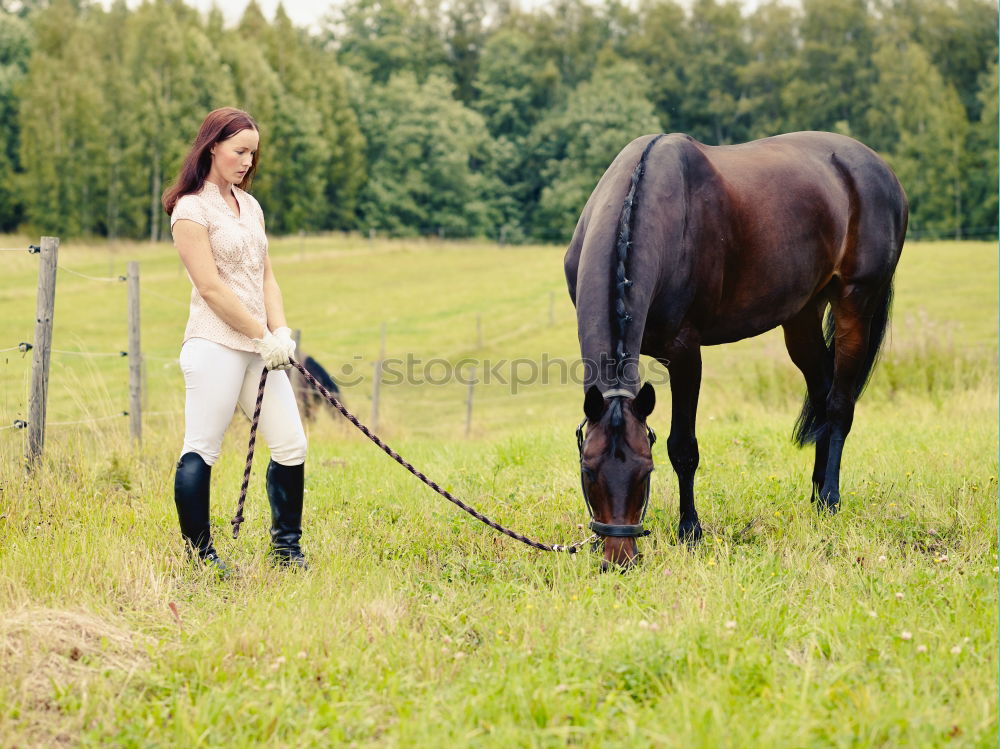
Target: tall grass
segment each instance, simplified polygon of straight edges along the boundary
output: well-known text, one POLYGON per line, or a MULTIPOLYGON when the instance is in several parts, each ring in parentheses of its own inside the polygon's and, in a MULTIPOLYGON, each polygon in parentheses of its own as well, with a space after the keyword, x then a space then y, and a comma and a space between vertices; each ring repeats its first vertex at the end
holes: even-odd
MULTIPOLYGON (((246 419, 236 417, 213 476, 213 521, 220 552, 241 570, 237 580, 223 583, 185 564, 169 490, 182 432, 182 383, 173 362, 185 316, 186 281, 168 247, 119 248, 111 261, 121 264, 133 251, 142 262, 144 346, 149 389, 144 442, 131 446, 125 418, 49 429, 43 466, 29 475, 22 468, 23 434, 0 431, 0 746, 334 746, 994 746, 996 734, 997 481, 996 254, 993 246, 956 243, 908 245, 898 277, 893 332, 871 385, 860 403, 844 461, 842 513, 819 517, 808 502, 811 453, 793 448, 789 435, 804 389, 776 334, 707 351, 699 430, 702 459, 696 489, 706 540, 692 551, 676 543, 676 483, 660 440, 643 564, 627 575, 598 575, 595 556, 541 555, 493 533, 425 489, 344 424, 326 415, 310 426, 304 546, 313 568, 307 575, 280 573, 266 561, 267 510, 258 455, 241 539, 228 538, 246 441, 246 419)), ((311 353, 334 370, 358 353, 363 382, 343 391, 346 403, 367 419, 380 324, 387 321, 387 353, 501 359, 575 355, 575 322, 561 286, 560 249, 375 242, 329 237, 274 241, 272 252, 290 316, 311 353), (476 346, 476 315, 482 315, 484 346, 476 346)), ((516 396, 500 384, 476 387, 472 437, 465 439, 463 384, 384 387, 380 421, 395 447, 428 474, 496 519, 549 542, 577 540, 584 532, 573 435, 582 401, 576 384, 529 384, 516 396)), ((59 278, 55 346, 117 351, 124 336, 124 289, 59 278)), ((119 359, 54 357, 51 419, 69 421, 114 414, 126 403, 126 368, 119 359)), ((4 337, 30 341, 34 266, 18 259, 0 285, 4 337)), ((0 368, 0 426, 23 413, 25 361, 10 355, 0 368)), ((60 263, 92 274, 108 267, 107 247, 63 247, 60 263)), ((651 423, 665 436, 669 429, 669 390, 662 385, 651 423)))

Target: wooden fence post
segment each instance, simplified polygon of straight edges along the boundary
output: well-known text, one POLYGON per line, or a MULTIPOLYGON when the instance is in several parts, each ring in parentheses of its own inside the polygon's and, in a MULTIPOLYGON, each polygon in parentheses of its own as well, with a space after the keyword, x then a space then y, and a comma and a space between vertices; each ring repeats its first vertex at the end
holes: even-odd
POLYGON ((383 322, 381 328, 381 337, 380 352, 378 360, 374 364, 372 405, 371 420, 371 431, 377 431, 378 427, 380 389, 380 383, 382 375, 383 362, 385 355, 386 327, 386 323, 383 322))
POLYGON ((129 412, 131 437, 141 445, 142 437, 142 360, 140 330, 140 305, 139 262, 130 260, 127 265, 128 333, 129 385, 129 412))
POLYGON ((26 452, 26 461, 30 471, 43 451, 44 442, 49 366, 52 342, 52 332, 59 237, 41 237, 36 311, 36 324, 33 344, 32 377, 29 402, 28 433, 26 452))
POLYGON ((465 437, 468 438, 470 436, 471 430, 473 403, 474 390, 477 377, 477 367, 472 367, 472 376, 468 384, 467 404, 465 427, 465 437))

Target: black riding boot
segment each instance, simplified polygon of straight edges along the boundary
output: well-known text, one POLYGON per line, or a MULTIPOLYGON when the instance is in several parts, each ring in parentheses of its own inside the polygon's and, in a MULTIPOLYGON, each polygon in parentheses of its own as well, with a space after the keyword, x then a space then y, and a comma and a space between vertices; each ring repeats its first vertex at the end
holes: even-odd
POLYGON ((272 515, 272 553, 280 565, 303 569, 308 568, 300 546, 304 485, 304 464, 289 466, 279 464, 271 459, 266 474, 266 488, 272 515))
POLYGON ((197 557, 224 577, 228 576, 229 570, 227 566, 218 556, 213 546, 210 527, 209 510, 211 467, 196 452, 188 452, 181 457, 177 464, 174 487, 175 501, 182 535, 187 543, 189 554, 197 554, 197 557))

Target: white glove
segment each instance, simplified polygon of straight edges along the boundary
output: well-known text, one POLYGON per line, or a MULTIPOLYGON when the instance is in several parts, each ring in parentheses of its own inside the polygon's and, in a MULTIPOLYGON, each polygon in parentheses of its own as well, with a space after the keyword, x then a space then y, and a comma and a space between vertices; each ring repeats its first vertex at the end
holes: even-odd
POLYGON ((291 365, 289 360, 288 347, 282 339, 265 329, 263 337, 258 339, 251 339, 256 351, 263 358, 266 369, 271 370, 278 368, 283 369, 289 369, 291 365))
MULTIPOLYGON (((291 336, 291 329, 287 327, 281 327, 274 331, 274 335, 285 344, 288 359, 291 360, 294 356, 296 345, 291 336)), ((291 363, 288 367, 291 368, 291 363)))

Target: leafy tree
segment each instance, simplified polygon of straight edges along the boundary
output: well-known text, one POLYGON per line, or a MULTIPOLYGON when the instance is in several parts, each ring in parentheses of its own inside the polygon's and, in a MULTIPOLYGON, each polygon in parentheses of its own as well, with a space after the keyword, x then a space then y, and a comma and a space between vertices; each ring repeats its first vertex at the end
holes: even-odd
POLYGON ((281 78, 271 66, 258 34, 267 33, 261 26, 251 31, 246 21, 259 13, 259 7, 250 2, 235 33, 223 33, 217 43, 223 63, 231 69, 235 95, 232 104, 244 110, 254 117, 261 129, 258 169, 251 190, 263 208, 269 233, 277 230, 276 214, 281 201, 289 197, 282 194, 275 186, 277 173, 290 154, 282 153, 283 144, 275 137, 274 125, 284 92, 281 78))
POLYGON ((16 182, 20 168, 19 152, 20 134, 18 119, 18 89, 25 76, 32 44, 29 26, 23 19, 11 14, 0 14, 0 232, 9 232, 15 230, 22 219, 23 205, 16 182))
POLYGON ((490 37, 483 50, 475 83, 477 94, 475 106, 486 118, 491 133, 496 137, 515 139, 525 136, 556 98, 559 85, 559 73, 554 63, 547 61, 541 64, 536 60, 531 39, 515 29, 502 29, 490 37))
POLYGON ((996 59, 981 73, 979 90, 977 94, 980 117, 971 129, 968 147, 972 165, 966 172, 968 184, 968 222, 972 237, 996 237, 998 213, 998 148, 998 116, 998 75, 996 59))
POLYGON ((737 0, 564 0, 522 11, 509 0, 348 0, 318 36, 294 27, 281 5, 270 22, 252 0, 237 29, 227 29, 218 9, 203 18, 181 0, 147 0, 133 10, 120 0, 105 8, 88 0, 0 0, 0 232, 28 223, 45 232, 162 238, 167 227, 158 200, 207 110, 233 104, 254 114, 262 129, 261 168, 254 187, 274 232, 375 227, 399 233, 437 232, 564 239, 595 182, 622 145, 639 133, 665 129, 685 131, 708 143, 730 143, 797 129, 836 130, 855 135, 889 157, 910 193, 914 231, 921 236, 972 233, 996 224, 996 92, 997 6, 992 0, 804 0, 801 7, 768 0, 745 18, 737 0))
POLYGON ((795 129, 839 130, 863 136, 865 114, 872 99, 871 90, 876 73, 872 61, 875 20, 868 9, 866 0, 803 0, 803 16, 800 35, 800 74, 786 86, 785 100, 789 108, 789 120, 795 129))
POLYGON ((490 9, 486 0, 457 0, 449 4, 446 15, 445 38, 448 61, 455 87, 455 97, 468 106, 473 102, 476 93, 475 82, 478 70, 480 56, 489 33, 485 20, 490 9))
POLYGON ((685 98, 685 87, 683 81, 683 69, 685 54, 686 18, 683 8, 672 0, 661 0, 645 7, 641 12, 637 30, 623 41, 624 57, 639 64, 649 84, 649 97, 656 107, 656 113, 665 127, 685 130, 688 126, 682 114, 685 98))
POLYGON ((154 242, 164 235, 165 220, 159 199, 169 179, 179 171, 180 165, 204 117, 209 111, 232 102, 235 95, 229 71, 224 67, 219 52, 202 30, 200 19, 192 9, 167 0, 154 0, 139 7, 130 17, 130 30, 125 55, 125 65, 136 82, 128 91, 134 98, 130 111, 139 137, 131 138, 131 160, 136 166, 128 171, 148 184, 149 236, 154 242), (147 160, 145 170, 141 166, 143 157, 147 160))
POLYGON ((483 117, 452 98, 453 91, 450 82, 440 76, 432 76, 421 85, 413 73, 402 73, 392 77, 386 85, 374 88, 370 93, 365 117, 370 177, 359 205, 363 225, 397 234, 407 234, 439 232, 449 236, 493 235, 497 217, 489 199, 492 187, 480 168, 489 155, 490 138, 483 117))
POLYGON ((892 0, 882 12, 883 24, 890 23, 900 29, 906 37, 920 44, 926 51, 933 65, 939 72, 945 82, 951 84, 960 96, 970 122, 979 118, 981 104, 977 96, 980 75, 996 57, 998 38, 998 6, 994 0, 892 0))
POLYGON ((280 5, 272 24, 268 24, 255 3, 249 5, 241 22, 238 36, 229 43, 227 55, 238 69, 251 64, 261 80, 240 76, 241 97, 262 128, 261 174, 254 190, 266 211, 269 231, 282 232, 353 227, 356 199, 363 179, 363 142, 339 65, 315 41, 292 24, 280 5), (239 61, 246 39, 253 39, 261 52, 239 61))
POLYGON ((58 0, 34 17, 35 46, 23 84, 19 120, 21 136, 20 159, 25 171, 21 178, 27 223, 39 233, 66 235, 97 232, 102 214, 101 173, 103 155, 101 122, 104 105, 100 84, 102 72, 93 42, 95 26, 100 13, 80 13, 66 0, 58 0))
POLYGON ((738 71, 743 93, 736 106, 736 112, 746 123, 746 137, 751 139, 765 137, 798 129, 797 116, 787 102, 787 92, 801 74, 802 61, 799 55, 798 42, 800 12, 775 0, 759 7, 746 21, 750 39, 746 63, 738 71))
POLYGON ((411 71, 419 83, 432 74, 450 76, 447 64, 448 55, 439 19, 441 7, 438 0, 350 0, 325 24, 328 41, 335 47, 341 63, 361 73, 377 83, 386 83, 395 72, 411 71))
POLYGON ((747 62, 749 53, 748 46, 744 33, 740 6, 735 0, 719 3, 714 0, 695 0, 687 25, 681 69, 683 98, 678 107, 677 124, 681 124, 684 130, 700 140, 714 144, 725 144, 744 140, 746 129, 736 116, 738 109, 737 104, 743 95, 739 72, 747 62))
POLYGON ((529 144, 529 135, 540 118, 544 117, 560 96, 560 74, 554 61, 540 59, 535 52, 532 38, 509 25, 493 34, 484 47, 475 84, 477 90, 476 109, 485 116, 489 130, 493 137, 492 156, 488 161, 496 191, 493 202, 500 214, 500 232, 505 240, 519 241, 525 237, 529 220, 528 213, 534 206, 540 189, 537 166, 529 144))
POLYGON ((602 16, 602 9, 583 0, 556 0, 555 2, 538 10, 529 18, 523 18, 525 31, 531 36, 534 53, 539 62, 552 60, 559 72, 560 80, 567 89, 571 89, 580 83, 589 80, 597 63, 599 55, 612 41, 612 34, 606 18, 602 16))
POLYGON ((534 134, 536 159, 539 165, 542 188, 535 220, 535 234, 541 238, 552 240, 568 239, 589 196, 600 177, 623 147, 637 136, 661 131, 660 123, 648 98, 649 84, 634 63, 621 63, 611 67, 597 70, 591 80, 579 85, 569 98, 565 107, 555 112, 540 123, 534 134))
POLYGON ((963 222, 963 206, 965 154, 964 147, 968 126, 964 109, 954 87, 945 82, 922 47, 914 42, 887 36, 881 40, 875 59, 879 71, 872 117, 882 134, 889 159, 908 195, 910 204, 910 231, 918 236, 960 235, 963 222))

